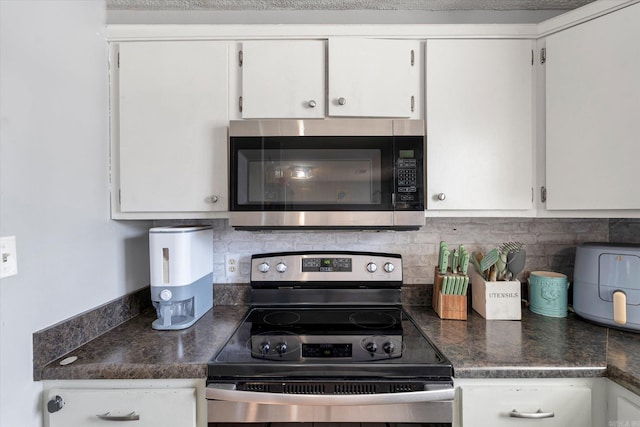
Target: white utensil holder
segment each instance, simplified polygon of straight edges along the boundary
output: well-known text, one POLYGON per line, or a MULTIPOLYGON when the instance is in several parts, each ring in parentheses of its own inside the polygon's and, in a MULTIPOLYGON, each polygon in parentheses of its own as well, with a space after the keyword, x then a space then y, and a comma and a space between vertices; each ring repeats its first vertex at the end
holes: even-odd
POLYGON ((521 288, 519 280, 507 281, 487 281, 471 267, 469 271, 472 290, 472 308, 479 314, 486 319, 491 320, 521 320, 521 288))

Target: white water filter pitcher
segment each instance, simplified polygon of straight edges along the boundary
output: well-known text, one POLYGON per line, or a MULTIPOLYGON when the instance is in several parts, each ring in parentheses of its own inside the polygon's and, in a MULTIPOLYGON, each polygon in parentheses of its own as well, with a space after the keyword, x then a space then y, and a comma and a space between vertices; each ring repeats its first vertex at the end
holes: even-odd
POLYGON ((151 228, 149 232, 151 299, 158 317, 152 324, 153 329, 166 330, 184 329, 192 325, 213 306, 213 232, 211 226, 177 226, 151 228))

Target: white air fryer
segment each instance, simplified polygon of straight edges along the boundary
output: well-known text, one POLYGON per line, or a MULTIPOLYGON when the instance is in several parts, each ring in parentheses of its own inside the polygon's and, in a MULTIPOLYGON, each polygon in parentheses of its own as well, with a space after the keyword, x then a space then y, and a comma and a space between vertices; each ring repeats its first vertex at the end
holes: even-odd
POLYGON ((577 246, 574 272, 573 307, 576 313, 582 317, 591 321, 612 327, 640 332, 640 245, 636 245, 597 243, 586 243, 577 246))
POLYGON ((160 330, 174 330, 187 328, 192 325, 213 306, 213 232, 211 226, 178 226, 151 228, 149 232, 151 299, 158 317, 152 324, 152 328, 160 330))

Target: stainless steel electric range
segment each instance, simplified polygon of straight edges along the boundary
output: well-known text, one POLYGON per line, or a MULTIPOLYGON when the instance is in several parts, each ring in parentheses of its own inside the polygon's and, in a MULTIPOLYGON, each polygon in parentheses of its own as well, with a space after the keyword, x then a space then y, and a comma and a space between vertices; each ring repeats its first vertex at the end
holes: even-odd
POLYGON ((209 362, 206 394, 210 426, 216 423, 380 423, 386 425, 414 423, 418 425, 451 425, 453 414, 453 370, 451 364, 420 330, 401 305, 402 259, 400 255, 380 253, 308 251, 252 255, 251 266, 252 305, 244 319, 224 346, 209 362))

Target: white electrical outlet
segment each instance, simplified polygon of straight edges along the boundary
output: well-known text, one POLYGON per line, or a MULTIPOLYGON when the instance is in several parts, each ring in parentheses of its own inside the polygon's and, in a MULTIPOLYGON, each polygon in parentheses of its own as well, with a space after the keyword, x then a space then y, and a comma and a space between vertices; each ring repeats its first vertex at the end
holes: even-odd
POLYGON ((225 265, 226 277, 236 277, 240 275, 240 271, 239 256, 238 254, 225 254, 225 265))
POLYGON ((17 263, 16 240, 15 236, 11 236, 9 237, 4 237, 0 238, 0 278, 2 278, 17 275, 17 263))

